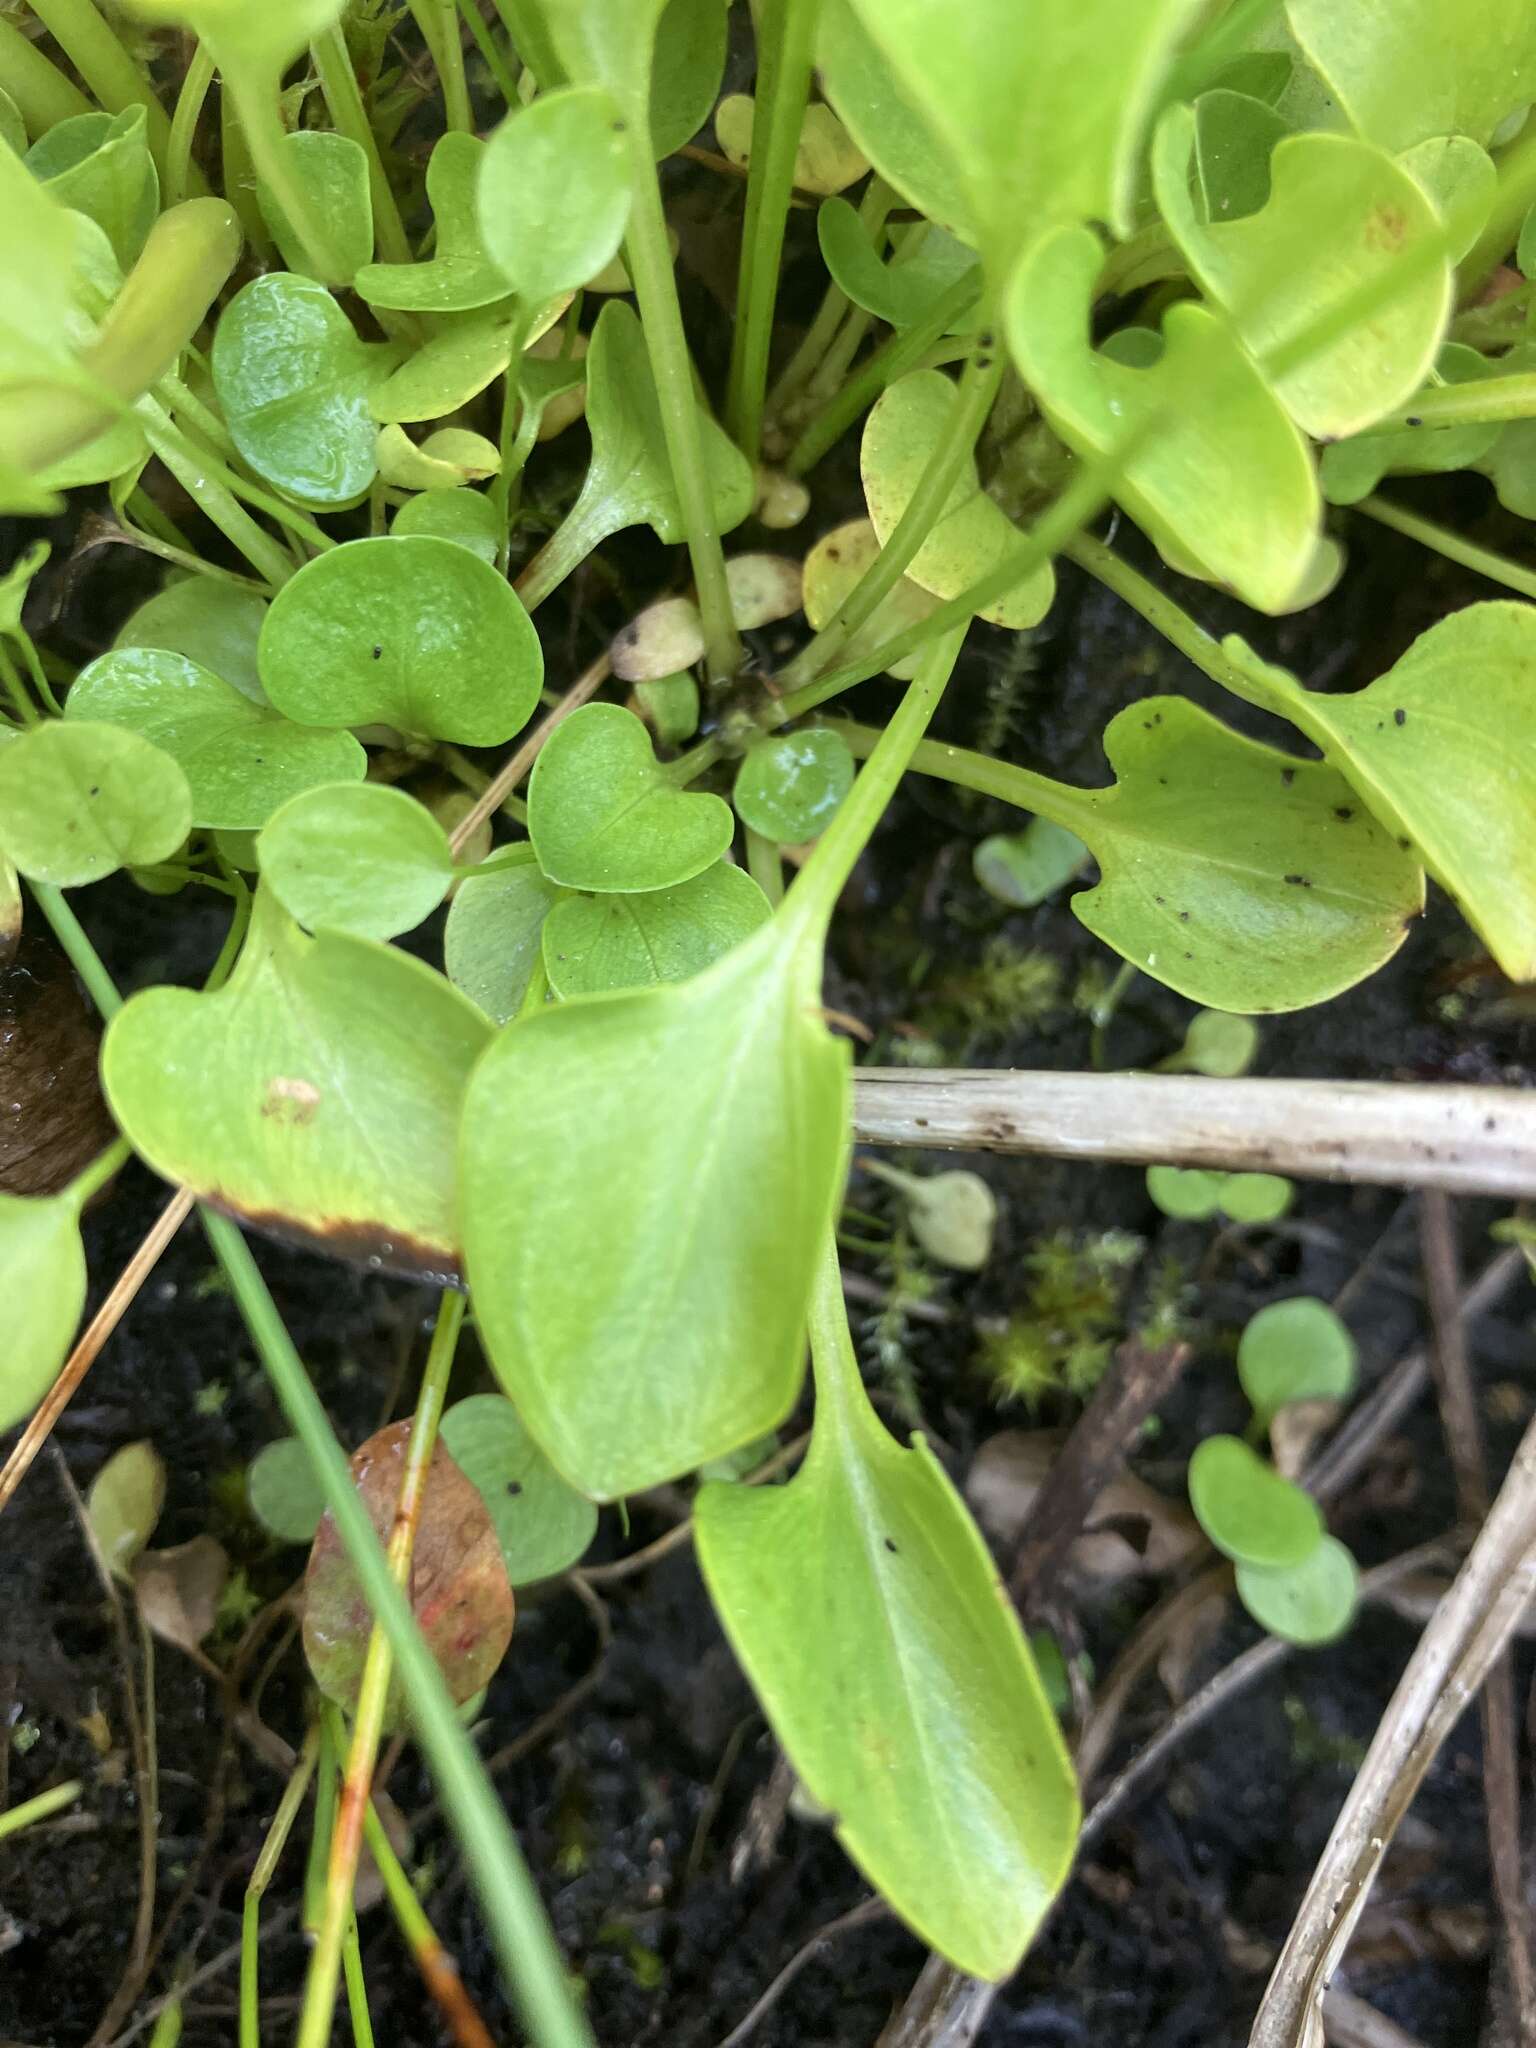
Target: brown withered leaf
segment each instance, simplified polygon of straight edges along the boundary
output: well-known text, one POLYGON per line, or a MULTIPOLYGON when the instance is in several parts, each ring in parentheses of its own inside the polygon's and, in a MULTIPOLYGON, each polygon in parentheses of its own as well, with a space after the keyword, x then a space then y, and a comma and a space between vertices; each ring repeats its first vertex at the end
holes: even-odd
MULTIPOLYGON (((514 1601, 495 1528, 480 1493, 440 1443, 429 1466, 414 1551, 410 1591, 416 1618, 458 1704, 482 1690, 502 1659, 512 1634, 514 1601)), ((310 1668, 321 1690, 350 1713, 356 1703, 373 1617, 327 1510, 314 1539, 305 1578, 303 1640, 310 1668)), ((411 1429, 407 1419, 376 1432, 352 1455, 352 1474, 381 1541, 387 1541, 394 1522, 411 1429)), ((393 1687, 387 1714, 392 1726, 400 1721, 403 1700, 393 1687)))
POLYGON ((0 1192, 21 1196, 52 1196, 69 1183, 113 1138, 115 1130, 101 1093, 97 1072, 99 1026, 65 956, 48 936, 27 932, 21 936, 10 965, 0 967, 0 1192))
POLYGON ((139 1608, 149 1628, 165 1641, 194 1655, 215 1627, 220 1599, 229 1576, 229 1559, 222 1545, 209 1534, 201 1534, 176 1547, 144 1551, 132 1562, 132 1579, 139 1608))
MULTIPOLYGON (((1069 1552, 1069 1569, 1084 1579, 1107 1583, 1163 1574, 1183 1562, 1203 1540, 1191 1512, 1180 1502, 1169 1499, 1124 1470, 1099 1491, 1069 1552)), ((966 1480, 965 1493, 985 1529, 1004 1549, 1016 1540, 1064 1440, 1064 1432, 1008 1430, 996 1434, 980 1446, 966 1480)))

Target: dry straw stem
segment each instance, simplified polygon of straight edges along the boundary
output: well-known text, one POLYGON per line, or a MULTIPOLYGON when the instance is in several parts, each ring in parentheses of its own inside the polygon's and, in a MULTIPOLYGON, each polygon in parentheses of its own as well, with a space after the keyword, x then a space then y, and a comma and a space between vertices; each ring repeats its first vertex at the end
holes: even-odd
POLYGON ((855 1077, 854 1134, 861 1143, 1042 1154, 1068 1158, 1274 1172, 1290 1176, 1422 1187, 1513 1197, 1536 1197, 1536 1093, 1490 1087, 1199 1077, 1167 1074, 936 1070, 917 1075, 905 1069, 865 1068, 855 1077))

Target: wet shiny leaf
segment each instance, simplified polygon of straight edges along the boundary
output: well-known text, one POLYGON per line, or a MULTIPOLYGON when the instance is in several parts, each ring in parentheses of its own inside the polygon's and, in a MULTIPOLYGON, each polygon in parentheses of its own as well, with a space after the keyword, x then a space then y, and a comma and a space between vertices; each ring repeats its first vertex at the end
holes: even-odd
POLYGON ((338 288, 351 284, 357 272, 372 258, 374 237, 368 162, 362 146, 348 136, 325 130, 301 130, 284 135, 279 144, 293 177, 326 225, 328 253, 335 265, 322 273, 312 267, 311 254, 302 237, 295 234, 269 187, 258 182, 257 195, 263 217, 289 270, 338 288))
POLYGON ((753 746, 743 758, 732 789, 735 810, 749 828, 775 843, 796 845, 814 838, 828 825, 853 784, 854 760, 842 736, 826 728, 810 728, 765 738, 753 746))

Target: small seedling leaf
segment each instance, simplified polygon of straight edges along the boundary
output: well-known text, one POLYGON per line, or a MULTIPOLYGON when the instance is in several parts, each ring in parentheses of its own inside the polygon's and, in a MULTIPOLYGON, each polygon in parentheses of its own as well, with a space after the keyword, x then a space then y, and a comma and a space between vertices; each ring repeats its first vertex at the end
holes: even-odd
POLYGON ((25 164, 56 201, 92 219, 105 232, 118 266, 126 273, 140 252, 159 212, 160 182, 146 138, 146 110, 134 104, 117 113, 89 112, 53 124, 26 153, 25 164))
POLYGON ((1158 1165, 1147 1168, 1146 1181, 1148 1195, 1162 1213, 1176 1220, 1205 1220, 1215 1215, 1219 1207, 1223 1175, 1215 1172, 1158 1165))
POLYGON ((1088 858, 1088 850, 1074 833, 1046 818, 1034 818, 1021 832, 991 835, 975 846, 972 867, 977 881, 993 897, 1013 908, 1034 908, 1055 894, 1076 876, 1088 858))
POLYGON ((1357 1368, 1356 1346, 1346 1325, 1326 1303, 1311 1296, 1298 1296, 1262 1307, 1248 1322, 1238 1343, 1237 1368, 1242 1387, 1260 1419, 1266 1426, 1279 1408, 1293 1401, 1342 1401, 1353 1389, 1357 1368))
POLYGON ((336 1256, 399 1272, 452 1275, 459 1265, 453 1147, 464 1083, 489 1034, 482 1015, 426 964, 382 944, 333 931, 307 938, 261 890, 245 945, 228 983, 212 994, 158 986, 133 997, 107 1029, 102 1071, 109 1100, 125 1134, 158 1171, 249 1223, 336 1256))
POLYGON ((290 916, 312 931, 324 928, 385 940, 415 928, 443 900, 454 874, 447 835, 428 809, 401 790, 375 783, 314 789, 286 804, 264 827, 257 849, 262 878, 290 916))
POLYGON ((531 845, 499 853, 494 871, 466 877, 453 896, 445 926, 444 953, 447 976, 495 1023, 504 1023, 516 1015, 539 959, 544 921, 551 907, 564 893, 542 873, 531 845))
POLYGON ((1349 1627, 1358 1604, 1359 1578, 1354 1559, 1346 1547, 1331 1535, 1327 1535, 1302 1562, 1284 1569, 1264 1569, 1239 1562, 1235 1575, 1238 1594, 1251 1617, 1272 1635, 1304 1647, 1335 1641, 1349 1627))
MULTIPOLYGON (((415 1617, 457 1704, 480 1693, 500 1664, 513 1632, 514 1602, 494 1524, 480 1492, 439 1441, 428 1466, 412 1558, 410 1592, 415 1617)), ((355 1708, 373 1622, 372 1612, 327 1510, 315 1536, 304 1584, 303 1643, 310 1670, 322 1692, 348 1712, 355 1708)), ((376 1432, 352 1455, 352 1477, 380 1540, 387 1541, 393 1529, 412 1425, 408 1418, 376 1432)), ((405 1702, 397 1680, 385 1716, 392 1727, 403 1720, 405 1702)))
POLYGON ((1221 1186, 1219 1208, 1233 1222, 1249 1225, 1262 1225, 1278 1221, 1289 1209, 1294 1198, 1294 1185, 1284 1177, 1263 1173, 1239 1173, 1225 1176, 1221 1186))
POLYGON ((99 657, 80 672, 68 695, 65 717, 134 730, 180 765, 191 791, 192 821, 197 826, 258 830, 287 799, 318 785, 361 779, 367 768, 365 751, 349 732, 302 726, 258 704, 185 655, 152 648, 118 648, 99 657))
POLYGON ((1323 1523, 1315 1502, 1236 1436, 1216 1435, 1203 1439, 1190 1460, 1188 1478, 1191 1507, 1205 1532, 1217 1549, 1237 1563, 1276 1569, 1297 1565, 1310 1556, 1324 1537, 1323 1523))
POLYGON ((910 1194, 907 1213, 912 1233, 923 1250, 943 1265, 956 1271, 980 1271, 990 1258, 997 1217, 997 1200, 987 1182, 971 1170, 955 1169, 925 1177, 910 1194))
POLYGON ((478 746, 498 745, 521 729, 537 704, 544 671, 539 636, 506 580, 465 548, 443 538, 390 536, 348 541, 306 565, 280 590, 262 630, 259 653, 262 680, 274 705, 302 724, 348 725, 384 722, 405 733, 478 746))
POLYGON ((551 989, 562 998, 682 981, 703 970, 769 920, 767 899, 751 877, 728 861, 719 861, 678 886, 649 893, 599 896, 565 895, 555 903, 543 925, 543 957, 551 989))
POLYGON ((259 1451, 246 1470, 247 1498, 252 1512, 266 1530, 284 1544, 308 1544, 312 1541, 324 1512, 324 1496, 312 1462, 300 1440, 291 1437, 274 1440, 259 1451))
POLYGON ((86 1299, 87 1269, 78 1226, 78 1203, 68 1193, 34 1199, 0 1193, 0 1287, 8 1304, 6 1339, 0 1358, 0 1430, 8 1429, 29 1417, 53 1383, 69 1352, 86 1299))
POLYGON ((597 1528, 598 1508, 561 1478, 526 1431, 512 1403, 500 1395, 472 1395, 447 1410, 442 1423, 442 1441, 463 1472, 479 1490, 496 1530, 507 1575, 514 1588, 552 1577, 577 1563, 589 1546, 597 1528))
POLYGON ((815 838, 827 826, 853 785, 855 763, 844 738, 826 728, 808 728, 763 739, 748 751, 738 769, 733 791, 735 810, 749 828, 775 843, 797 845, 815 838))
POLYGON ((167 1479, 163 1461, 151 1443, 143 1440, 130 1443, 114 1454, 100 1470, 87 1493, 86 1510, 93 1537, 108 1568, 117 1579, 128 1581, 134 1561, 150 1540, 163 1508, 167 1479))
POLYGON ((717 796, 678 789, 657 762, 644 722, 621 706, 596 704, 581 707, 557 728, 539 754, 529 785, 529 832, 545 876, 568 887, 601 892, 637 892, 671 888, 700 873, 723 854, 733 836, 731 809, 717 796))
POLYGON ((192 1655, 217 1626, 219 1602, 229 1578, 229 1558, 222 1545, 210 1534, 202 1533, 173 1548, 142 1551, 132 1563, 131 1578, 139 1610, 147 1626, 163 1640, 192 1655))
POLYGON ((165 859, 181 845, 192 824, 192 805, 186 777, 176 761, 138 733, 107 724, 50 721, 29 729, 0 748, 0 846, 21 874, 67 888, 100 880, 122 866, 142 866, 165 859))

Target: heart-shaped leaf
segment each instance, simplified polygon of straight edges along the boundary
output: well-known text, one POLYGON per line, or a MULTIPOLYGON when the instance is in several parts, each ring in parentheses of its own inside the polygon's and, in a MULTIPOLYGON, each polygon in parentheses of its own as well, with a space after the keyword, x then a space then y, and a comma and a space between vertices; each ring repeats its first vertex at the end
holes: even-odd
POLYGON ((1240 1382, 1259 1419, 1267 1425, 1278 1409, 1292 1401, 1343 1400, 1354 1387, 1357 1368, 1356 1346, 1347 1326, 1327 1303, 1310 1296, 1297 1296, 1262 1307, 1247 1323, 1238 1344, 1237 1366, 1240 1382))
MULTIPOLYGON (((952 431, 957 389, 943 371, 915 371, 886 388, 867 418, 861 448, 861 474, 869 516, 882 546, 888 541, 918 485, 930 457, 952 431)), ((967 460, 952 490, 945 509, 905 572, 911 580, 940 598, 954 597, 992 570, 1019 542, 1019 533, 1002 509, 981 489, 974 460, 967 460)), ((1054 574, 1048 562, 979 614, 990 622, 1018 630, 1036 625, 1046 615, 1055 594, 1054 574)))
POLYGON ((1309 1647, 1334 1640, 1348 1628, 1358 1605, 1359 1574, 1349 1550, 1334 1537, 1326 1535, 1301 1563, 1282 1569, 1266 1569, 1239 1562, 1234 1575, 1239 1596, 1252 1618, 1272 1635, 1309 1647))
POLYGON ((733 800, 737 813, 751 830, 776 843, 796 845, 816 837, 828 824, 853 784, 854 760, 842 735, 825 728, 809 728, 762 739, 744 755, 734 783, 733 800))
POLYGON ((435 252, 429 260, 413 263, 367 263, 355 274, 354 287, 369 304, 412 312, 445 313, 477 309, 507 298, 511 285, 482 242, 476 196, 487 147, 475 136, 451 130, 437 140, 426 173, 426 189, 436 228, 435 252))
POLYGON ((771 923, 700 974, 682 983, 561 1003, 507 1025, 477 1068, 464 1107, 461 1195, 465 1245, 480 1329, 495 1370, 541 1447, 570 1482, 596 1499, 611 1499, 678 1476, 777 1427, 793 1404, 803 1367, 805 1317, 815 1262, 841 1184, 848 1111, 847 1052, 817 1015, 819 956, 803 952, 796 933, 771 923), (581 1216, 581 1257, 570 1256, 570 1218, 581 1216), (635 1205, 634 1187, 667 1190, 666 1198, 635 1205))
POLYGON ((857 210, 846 200, 829 197, 818 211, 818 238, 823 258, 835 282, 854 303, 900 329, 926 318, 942 298, 978 263, 974 253, 944 229, 925 223, 915 249, 904 246, 896 260, 888 262, 879 256, 857 210))
POLYGON ((116 113, 92 112, 68 118, 51 126, 26 153, 26 166, 61 204, 86 215, 105 232, 119 266, 126 272, 139 254, 159 211, 160 183, 146 137, 146 109, 133 104, 116 113))
POLYGON ((581 707, 555 729, 538 756, 528 790, 528 830, 545 876, 572 889, 627 893, 670 888, 700 873, 724 853, 733 835, 731 809, 717 796, 678 789, 655 758, 649 734, 639 717, 618 705, 594 704, 581 707))
POLYGON ((495 563, 501 540, 501 523, 490 499, 471 487, 432 488, 411 497, 396 514, 390 532, 396 537, 426 536, 449 541, 467 548, 491 566, 495 563))
POLYGON ((114 649, 86 665, 69 691, 65 717, 131 729, 151 741, 183 769, 191 794, 193 824, 206 827, 258 830, 289 797, 322 784, 360 780, 366 771, 366 754, 349 732, 302 726, 258 704, 183 654, 143 647, 114 649))
POLYGON ((209 995, 160 986, 134 996, 109 1026, 103 1046, 103 1079, 111 1106, 126 1136, 159 1172, 261 1229, 395 1272, 452 1275, 458 1268, 458 1230, 453 1148, 465 1078, 489 1036, 485 1018, 430 967, 390 947, 337 932, 307 938, 264 890, 258 893, 250 932, 228 983, 209 995))
POLYGON ((1141 131, 1188 22, 1199 12, 1199 0, 1084 0, 1069 9, 1052 0, 972 0, 959 11, 947 0, 852 0, 853 9, 952 163, 974 237, 1000 271, 1048 222, 1100 219, 1123 235, 1131 231, 1134 175, 1141 131))
MULTIPOLYGON (((514 1601, 493 1523, 478 1489, 439 1442, 427 1468, 411 1565, 410 1592, 414 1615, 457 1704, 481 1692, 504 1657, 513 1629, 514 1601)), ((372 1612, 328 1510, 317 1529, 304 1582, 303 1643, 310 1670, 321 1691, 349 1712, 355 1709, 373 1623, 372 1612)), ((352 1477, 381 1541, 387 1541, 394 1526, 412 1424, 407 1418, 376 1432, 352 1455, 352 1477)), ((393 1726, 404 1719, 405 1699, 397 1680, 392 1686, 386 1719, 393 1726)))
MULTIPOLYGON (((610 299, 598 317, 587 357, 587 417, 593 452, 581 493, 564 521, 518 583, 530 611, 608 536, 632 524, 647 523, 669 546, 687 539, 687 526, 676 493, 659 404, 639 319, 625 302, 610 299)), ((712 417, 700 411, 704 453, 719 531, 728 532, 748 516, 756 494, 752 468, 712 417)))
POLYGON ((68 1192, 51 1197, 29 1198, 0 1194, 0 1283, 8 1305, 5 1347, 0 1355, 0 1431, 28 1418, 51 1386, 70 1349, 85 1302, 88 1272, 78 1226, 79 1202, 68 1192))
POLYGON ((113 644, 119 648, 156 648, 184 655, 259 705, 266 702, 257 671, 257 643, 268 605, 261 593, 216 578, 192 575, 169 583, 135 610, 119 630, 113 644))
POLYGON ((1090 345, 1089 320, 1103 250, 1091 230, 1066 228, 1042 237, 1020 263, 1007 293, 1007 329, 1019 367, 1057 433, 1081 455, 1103 455, 1122 448, 1138 423, 1154 423, 1126 460, 1114 494, 1172 560, 1195 563, 1260 610, 1282 611, 1310 570, 1322 510, 1311 457, 1304 439, 1230 331, 1213 313, 1191 303, 1174 304, 1164 318, 1162 354, 1147 367, 1134 366, 1090 345))
POLYGON ((374 238, 368 159, 361 145, 350 137, 327 130, 301 130, 284 135, 278 143, 294 182, 326 224, 328 266, 323 274, 312 267, 311 253, 303 237, 295 233, 269 186, 258 181, 257 194, 262 214, 288 269, 333 287, 346 287, 373 255, 374 238))
POLYGON ((1238 1437, 1215 1434, 1201 1441, 1189 1463, 1188 1480, 1191 1506, 1212 1544, 1236 1562, 1275 1570, 1302 1563, 1324 1538, 1323 1522, 1315 1502, 1238 1437))
POLYGON ((342 544, 307 564, 281 589, 262 630, 259 651, 261 679, 274 705, 301 724, 388 724, 406 733, 477 746, 499 745, 523 726, 537 703, 543 676, 541 643, 520 601, 502 577, 468 550, 446 539, 417 536, 366 538, 342 544))
POLYGON ((192 805, 186 777, 178 764, 145 737, 114 725, 47 721, 0 746, 0 847, 23 875, 69 888, 96 881, 124 866, 141 866, 164 860, 180 846, 192 824, 192 805))
MULTIPOLYGON (((880 553, 880 541, 872 522, 860 518, 833 529, 814 544, 804 563, 803 601, 807 622, 818 632, 825 626, 880 553)), ((923 620, 936 608, 939 600, 904 575, 847 643, 843 654, 848 661, 858 660, 923 620)), ((894 662, 887 672, 898 679, 909 680, 922 656, 920 651, 894 662)))
POLYGON ((1287 0, 1286 14, 1291 32, 1354 128, 1385 148, 1400 150, 1431 136, 1460 133, 1486 145, 1505 116, 1536 99, 1536 22, 1522 0, 1359 0, 1343 10, 1332 0, 1287 0))
POLYGON ((1204 1221, 1219 1213, 1222 1188, 1225 1176, 1218 1172, 1196 1169, 1183 1169, 1159 1165, 1147 1168, 1146 1181, 1147 1192, 1157 1208, 1165 1215, 1175 1220, 1204 1221))
POLYGON ((600 896, 568 895, 555 903, 543 925, 543 956, 551 988, 562 998, 685 980, 707 967, 765 923, 771 913, 765 896, 749 875, 729 862, 719 861, 685 884, 651 893, 600 896))
POLYGON ((1088 853, 1078 836, 1048 818, 1034 818, 1022 832, 991 835, 975 846, 972 865, 977 881, 993 897, 1013 908, 1034 908, 1061 889, 1080 872, 1088 853))
POLYGON ((296 501, 324 509, 347 504, 365 492, 375 477, 375 428, 367 398, 387 351, 364 343, 324 286, 306 277, 276 271, 249 281, 232 299, 219 319, 210 359, 219 404, 239 452, 254 470, 296 501))
POLYGON ((984 1978, 1003 1978, 1015 1967, 1071 1866, 1079 1813, 1076 1780, 1054 1716, 991 1557, 959 1496, 920 1436, 909 1451, 898 1447, 870 1408, 850 1353, 831 1366, 817 1331, 818 1404, 812 1446, 800 1473, 785 1486, 706 1485, 695 1509, 699 1562, 726 1631, 800 1780, 831 1816, 840 1842, 903 1920, 959 1969, 984 1978))
POLYGON ((590 1546, 599 1514, 594 1504, 569 1486, 549 1463, 522 1424, 512 1403, 500 1395, 471 1396, 446 1410, 441 1425, 442 1441, 461 1469, 479 1490, 495 1528, 508 1578, 514 1588, 557 1575, 576 1563, 590 1546))
POLYGON ((246 1493, 251 1510, 265 1529, 283 1543, 309 1544, 314 1537, 325 1509, 324 1496, 308 1454, 297 1437, 277 1439, 261 1448, 246 1470, 246 1493))
POLYGON ((1178 105, 1164 114, 1154 142, 1153 171, 1159 209, 1203 289, 1227 312, 1247 350, 1263 367, 1375 278, 1384 280, 1412 256, 1421 269, 1371 313, 1276 377, 1275 390, 1303 429, 1322 440, 1358 432, 1402 404, 1418 389, 1434 360, 1452 304, 1449 260, 1424 264, 1424 246, 1440 237, 1438 213, 1419 185, 1383 151, 1352 136, 1313 133, 1283 138, 1272 153, 1268 202, 1249 216, 1200 222, 1191 200, 1189 174, 1197 120, 1194 108, 1178 105))
POLYGON ((146 1546, 158 1522, 164 1502, 167 1481, 164 1463, 151 1443, 143 1439, 124 1446, 109 1459, 92 1482, 87 1498, 87 1516, 95 1542, 114 1577, 127 1581, 135 1558, 146 1546))
POLYGON ((1288 672, 1263 665, 1238 643, 1260 700, 1299 726, 1344 773, 1389 832, 1413 844, 1432 875, 1451 893, 1506 973, 1516 980, 1536 979, 1536 747, 1536 606, 1497 599, 1455 611, 1419 636, 1400 661, 1364 690, 1338 695, 1306 691, 1288 672))
POLYGON ((1373 972, 1396 952, 1423 903, 1423 876, 1416 862, 1375 822, 1340 773, 1238 735, 1185 699, 1146 698, 1117 715, 1104 734, 1104 748, 1118 780, 1059 815, 1092 849, 1102 872, 1097 887, 1072 899, 1072 910, 1093 933, 1170 987, 1202 1004, 1249 1013, 1283 1011, 1326 1000, 1373 972))
POLYGON ((540 95, 530 106, 514 110, 489 139, 478 181, 478 229, 480 240, 511 289, 526 306, 578 287, 617 254, 630 213, 631 185, 620 107, 608 92, 598 87, 579 86, 540 95))
POLYGON ((496 1023, 504 1023, 517 1014, 541 954, 542 930, 548 911, 564 893, 542 873, 531 845, 501 850, 492 871, 467 877, 454 894, 444 932, 445 968, 450 979, 496 1023))
POLYGON ((324 928, 385 940, 415 928, 440 903, 452 880, 453 860, 445 831, 430 811, 400 790, 376 783, 314 789, 286 804, 264 827, 257 848, 262 878, 290 916, 312 931, 324 928))

